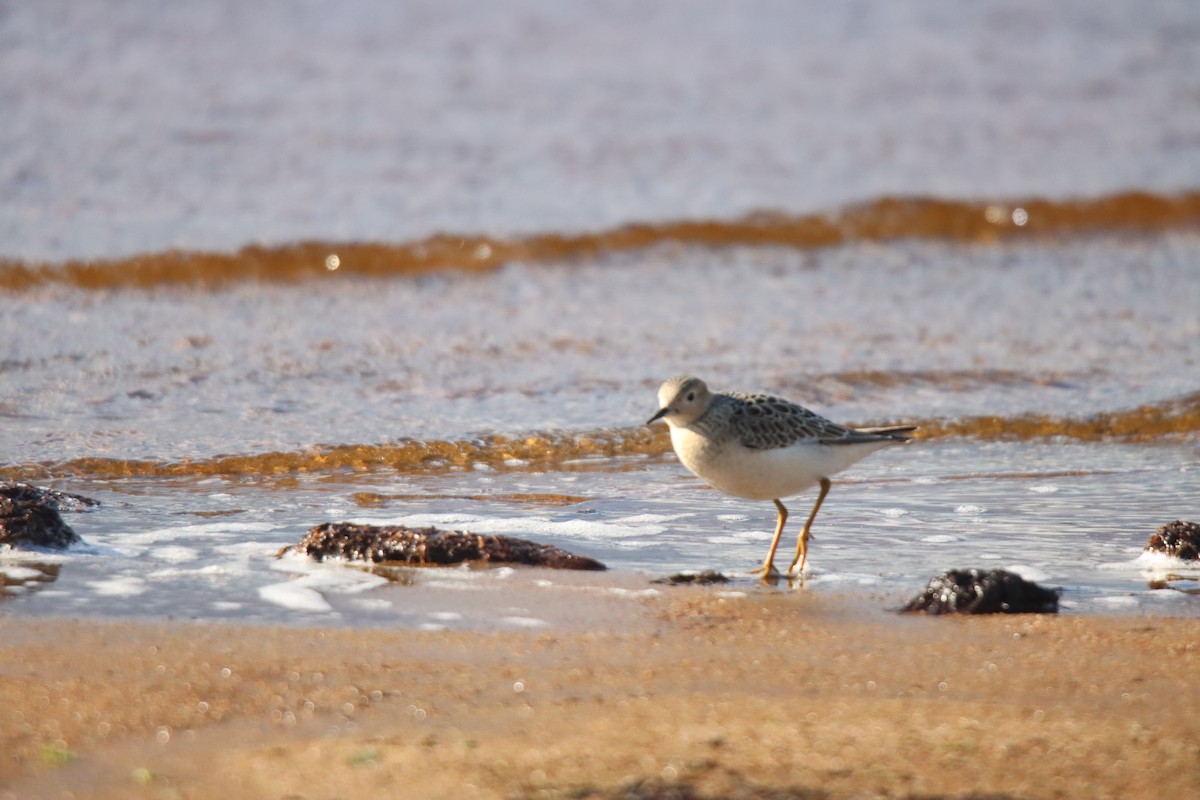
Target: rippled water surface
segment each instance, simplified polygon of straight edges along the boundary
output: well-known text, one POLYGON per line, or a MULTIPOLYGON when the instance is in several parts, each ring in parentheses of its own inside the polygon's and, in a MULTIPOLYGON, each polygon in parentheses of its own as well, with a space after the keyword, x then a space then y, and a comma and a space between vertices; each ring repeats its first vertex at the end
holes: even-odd
MULTIPOLYGON (((88 543, 64 555, 29 551, 5 557, 9 613, 142 615, 349 624, 399 624, 423 627, 541 627, 563 623, 564 606, 578 615, 581 597, 626 604, 649 592, 670 590, 649 582, 672 571, 718 569, 734 578, 725 591, 769 591, 747 572, 763 560, 775 517, 772 504, 737 500, 705 488, 669 459, 636 460, 557 472, 479 471, 432 476, 361 475, 338 480, 302 478, 279 490, 214 479, 167 485, 137 481, 71 482, 105 501, 105 508, 70 518, 88 543), (603 560, 615 574, 575 574, 532 569, 366 569, 275 555, 316 522, 329 519, 420 525, 513 535, 550 543, 603 560), (564 493, 567 505, 544 497, 564 493)), ((1153 524, 1187 511, 1200 460, 1194 447, 940 442, 892 450, 863 463, 833 489, 816 525, 804 591, 868 593, 880 607, 897 607, 916 593, 933 573, 958 567, 1009 568, 1046 585, 1063 587, 1066 612, 1195 614, 1195 596, 1150 585, 1176 575, 1175 586, 1188 589, 1200 571, 1140 554, 1153 524)), ((796 498, 791 507, 805 513, 812 498, 796 498)))
POLYGON ((1200 187, 1200 121, 1195 78, 1200 72, 1200 15, 1193 2, 981 2, 950 10, 938 2, 828 4, 779 0, 640 3, 524 0, 494 5, 430 0, 404 3, 216 0, 155 8, 123 3, 4 3, 0 26, 0 76, 6 124, 0 129, 1 239, 6 255, 35 259, 98 258, 179 248, 202 251, 313 240, 405 242, 437 233, 506 235, 604 229, 630 222, 732 218, 752 211, 819 212, 888 195, 994 198, 1095 196, 1130 189, 1171 193, 1200 187))
MULTIPOLYGON (((840 476, 817 522, 806 591, 866 593, 894 607, 944 568, 1004 566, 1063 589, 1066 611, 1196 614, 1195 569, 1139 556, 1148 536, 1165 521, 1200 517, 1200 12, 1193 3, 1008 3, 724 4, 523 2, 491 7, 451 3, 209 3, 153 8, 124 4, 0 4, 0 394, 0 475, 99 497, 102 508, 67 518, 87 543, 66 553, 0 552, 0 613, 134 615, 425 627, 530 627, 588 623, 558 610, 566 596, 630 604, 668 572, 716 568, 736 576, 731 591, 766 591, 744 574, 764 558, 775 510, 708 490, 672 458, 664 430, 645 427, 661 380, 687 370, 718 388, 776 391, 844 423, 916 422, 917 440, 875 455, 840 476), (274 555, 317 523, 351 518, 523 535, 599 558, 612 568, 602 577, 507 569, 368 570, 274 555), (1174 590, 1148 588, 1172 574, 1174 590)), ((813 497, 788 501, 798 524, 813 497)))

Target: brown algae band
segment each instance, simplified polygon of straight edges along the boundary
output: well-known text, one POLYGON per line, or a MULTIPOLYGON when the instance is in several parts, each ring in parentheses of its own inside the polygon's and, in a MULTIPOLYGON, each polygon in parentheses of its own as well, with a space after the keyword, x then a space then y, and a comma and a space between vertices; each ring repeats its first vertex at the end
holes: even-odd
POLYGON ((767 245, 804 250, 858 241, 881 241, 906 238, 953 242, 985 243, 1018 236, 1163 231, 1200 225, 1200 191, 1171 196, 1131 192, 1095 198, 1057 201, 1036 199, 1000 202, 885 197, 832 212, 799 216, 773 212, 756 213, 736 220, 703 220, 634 224, 591 233, 546 233, 517 238, 440 234, 416 242, 392 244, 308 242, 269 247, 251 245, 235 253, 168 251, 119 259, 69 261, 62 264, 31 263, 0 258, 0 290, 17 291, 44 284, 63 284, 83 289, 146 288, 172 283, 216 287, 247 281, 292 282, 336 275, 354 275, 378 278, 432 273, 445 270, 483 271, 511 262, 542 263, 641 249, 668 243, 714 247, 767 245))
MULTIPOLYGON (((537 433, 524 436, 499 435, 452 441, 403 440, 388 444, 323 446, 296 452, 223 455, 210 458, 163 461, 91 457, 52 462, 0 466, 0 478, 7 480, 40 480, 67 477, 119 478, 124 477, 269 477, 303 473, 326 473, 392 470, 408 474, 438 474, 484 466, 499 471, 537 471, 594 468, 604 460, 665 456, 671 449, 666 431, 636 427, 577 433, 537 433)), ((967 438, 989 441, 1030 441, 1060 439, 1083 442, 1110 441, 1145 444, 1180 441, 1200 433, 1200 391, 1182 397, 1130 409, 1078 417, 1059 417, 1032 414, 915 420, 918 439, 967 438)))

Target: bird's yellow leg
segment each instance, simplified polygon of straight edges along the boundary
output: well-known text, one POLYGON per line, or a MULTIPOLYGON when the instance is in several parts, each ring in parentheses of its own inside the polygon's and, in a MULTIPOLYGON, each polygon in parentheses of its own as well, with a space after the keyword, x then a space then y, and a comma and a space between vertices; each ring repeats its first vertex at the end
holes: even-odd
POLYGON ((778 510, 777 523, 772 542, 768 555, 762 567, 751 571, 751 574, 763 574, 764 578, 768 578, 778 574, 773 563, 774 557, 788 516, 788 512, 785 506, 776 498, 774 502, 778 510))
POLYGON ((820 478, 820 492, 813 508, 798 538, 796 554, 786 575, 790 578, 798 577, 802 574, 806 561, 808 541, 811 537, 810 528, 823 502, 831 487, 831 481, 827 478, 820 478), (799 562, 799 569, 796 568, 799 562))

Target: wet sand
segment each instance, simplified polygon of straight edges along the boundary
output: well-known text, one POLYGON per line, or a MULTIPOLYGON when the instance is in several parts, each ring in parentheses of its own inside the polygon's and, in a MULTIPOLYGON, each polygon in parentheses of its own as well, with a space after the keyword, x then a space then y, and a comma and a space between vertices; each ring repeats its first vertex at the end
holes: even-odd
POLYGON ((510 633, 244 627, 183 622, 140 623, 4 618, 0 624, 0 798, 63 797, 129 798, 544 797, 852 798, 857 797, 1184 797, 1200 779, 1200 717, 1194 680, 1200 660, 1200 620, 1150 617, 1023 616, 955 619, 895 616, 877 598, 760 591, 741 596, 710 587, 681 587, 615 607, 602 626, 510 633))

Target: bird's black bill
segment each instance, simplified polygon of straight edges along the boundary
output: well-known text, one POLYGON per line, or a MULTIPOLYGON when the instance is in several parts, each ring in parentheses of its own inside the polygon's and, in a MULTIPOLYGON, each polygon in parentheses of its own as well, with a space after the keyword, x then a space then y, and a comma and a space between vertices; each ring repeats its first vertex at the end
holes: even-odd
POLYGON ((664 407, 654 414, 645 424, 651 424, 656 421, 668 414, 670 409, 668 407, 664 407))

